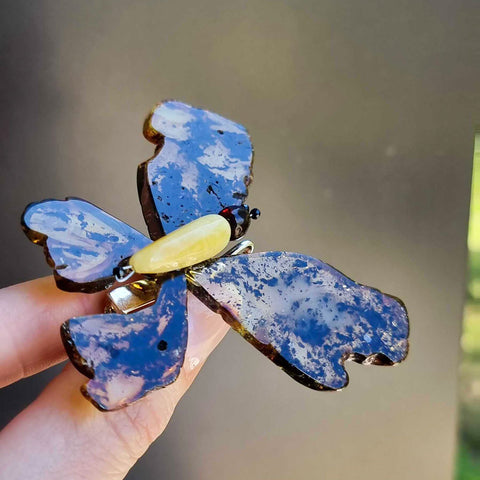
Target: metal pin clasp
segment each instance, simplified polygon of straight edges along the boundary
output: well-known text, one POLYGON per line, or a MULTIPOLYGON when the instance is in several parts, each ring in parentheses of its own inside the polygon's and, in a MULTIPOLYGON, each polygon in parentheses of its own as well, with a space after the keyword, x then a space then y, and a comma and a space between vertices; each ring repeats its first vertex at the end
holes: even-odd
POLYGON ((124 314, 129 314, 150 306, 154 304, 157 298, 160 287, 160 284, 152 280, 142 279, 114 289, 106 294, 109 301, 105 311, 124 314))
POLYGON ((249 254, 253 253, 254 249, 254 244, 252 241, 248 240, 243 240, 234 246, 223 255, 221 256, 234 256, 244 254, 249 254))

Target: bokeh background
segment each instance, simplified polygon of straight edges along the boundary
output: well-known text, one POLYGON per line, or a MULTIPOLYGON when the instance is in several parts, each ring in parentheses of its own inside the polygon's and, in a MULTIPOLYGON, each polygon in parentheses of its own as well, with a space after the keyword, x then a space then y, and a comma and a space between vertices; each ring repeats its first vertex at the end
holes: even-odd
POLYGON ((468 236, 468 278, 467 293, 464 310, 464 323, 461 341, 463 354, 460 366, 459 391, 459 445, 457 451, 456 474, 456 480, 478 480, 480 476, 480 132, 476 132, 475 138, 471 190, 471 197, 468 236))
MULTIPOLYGON (((154 103, 169 97, 207 108, 247 125, 254 141, 256 162, 250 204, 262 209, 262 218, 250 231, 258 250, 292 250, 322 258, 362 283, 374 285, 405 300, 412 318, 411 352, 407 362, 397 368, 349 366, 351 385, 341 393, 318 393, 299 386, 232 331, 213 355, 182 402, 167 430, 131 472, 128 479, 247 479, 367 478, 440 480, 452 478, 456 443, 459 343, 466 274, 466 239, 474 131, 480 116, 480 11, 477 0, 446 1, 262 0, 88 1, 0 1, 1 88, 0 93, 0 161, 1 287, 49 273, 40 250, 25 239, 18 222, 24 206, 31 201, 73 195, 87 199, 145 232, 137 198, 135 179, 137 164, 152 155, 152 146, 141 137, 142 120, 154 103)), ((0 391, 0 427, 33 400, 57 370, 53 369, 0 391)))

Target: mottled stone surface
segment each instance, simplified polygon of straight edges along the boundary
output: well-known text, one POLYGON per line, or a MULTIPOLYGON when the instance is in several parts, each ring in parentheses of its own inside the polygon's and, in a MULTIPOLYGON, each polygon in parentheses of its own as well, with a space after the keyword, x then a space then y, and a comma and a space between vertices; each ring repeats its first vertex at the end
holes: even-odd
POLYGON ((68 199, 63 201, 59 200, 47 200, 27 206, 22 218, 22 226, 30 240, 43 246, 49 264, 53 267, 57 285, 63 290, 92 292, 106 288, 114 282, 113 270, 121 260, 128 257, 151 242, 148 238, 128 225, 112 216, 90 203, 80 199, 68 199))
MULTIPOLYGON (((408 348, 408 320, 405 308, 400 301, 375 289, 358 284, 323 262, 301 254, 281 252, 267 252, 223 258, 196 271, 192 291, 213 310, 220 312, 228 323, 264 354, 302 384, 317 389, 340 389, 349 382, 344 366, 346 360, 387 365, 399 362, 405 358, 408 348)), ((252 146, 245 128, 216 114, 175 101, 167 101, 156 107, 145 123, 144 135, 157 146, 155 157, 139 166, 138 185, 144 216, 152 238, 156 239, 202 216, 217 213, 225 207, 244 203, 251 178, 252 146)), ((186 300, 186 277, 182 274, 165 280, 154 306, 132 314, 103 314, 74 318, 63 324, 62 335, 69 356, 78 369, 91 379, 81 390, 101 410, 113 410, 132 403, 154 389, 168 385, 176 379, 183 363, 187 341, 186 300)), ((113 269, 124 259, 152 242, 145 236, 91 204, 79 199, 68 199, 64 201, 49 200, 27 206, 22 221, 23 227, 30 240, 43 246, 60 289, 91 292, 107 288, 114 282, 113 269)))
POLYGON ((402 361, 407 354, 409 325, 406 310, 400 301, 375 289, 354 282, 332 267, 316 259, 298 253, 278 252, 267 252, 223 258, 204 268, 194 278, 201 288, 196 290, 196 294, 214 309, 220 312, 228 323, 251 343, 298 381, 309 387, 317 389, 339 389, 347 385, 349 379, 343 365, 346 360, 387 365, 402 361))
POLYGON ((114 314, 103 314, 72 318, 62 326, 62 335, 69 357, 77 368, 91 379, 82 389, 82 393, 99 408, 103 410, 115 410, 136 401, 150 391, 165 386, 175 381, 183 364, 187 341, 186 292, 186 281, 184 275, 164 281, 156 303, 151 307, 130 315, 114 314))
POLYGON ((246 129, 241 125, 206 110, 198 109, 177 101, 167 101, 156 107, 145 123, 144 134, 152 142, 161 146, 152 159, 139 166, 138 183, 141 204, 151 237, 155 239, 203 215, 217 213, 226 206, 239 205, 245 201, 247 194, 247 187, 251 180, 252 146, 246 129))

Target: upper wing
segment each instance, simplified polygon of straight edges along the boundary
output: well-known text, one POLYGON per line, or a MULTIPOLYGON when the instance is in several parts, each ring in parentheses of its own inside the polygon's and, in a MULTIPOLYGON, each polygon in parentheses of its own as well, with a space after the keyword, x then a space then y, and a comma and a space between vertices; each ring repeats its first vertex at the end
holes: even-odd
POLYGON ((153 389, 163 387, 173 382, 177 377, 183 364, 188 335, 186 313, 186 282, 184 274, 165 281, 162 285, 156 302, 153 306, 129 315, 117 314, 102 314, 73 318, 62 325, 62 338, 68 354, 76 368, 91 379, 82 388, 82 393, 96 406, 102 410, 116 410, 137 400, 153 389))
POLYGON ((401 361, 407 356, 409 327, 406 309, 401 301, 372 288, 358 284, 330 266, 314 258, 295 253, 281 252, 265 252, 254 254, 222 258, 194 274, 194 280, 201 288, 193 286, 194 293, 211 308, 220 313, 228 323, 258 349, 298 381, 313 389, 339 389, 347 385, 349 379, 343 365, 346 360, 378 364, 393 364, 401 361))
POLYGON ((48 263, 54 268, 54 275, 59 288, 69 291, 95 292, 109 287, 115 281, 113 270, 120 262, 148 244, 150 240, 139 232, 90 203, 83 200, 70 198, 64 201, 51 200, 30 204, 22 215, 22 226, 30 241, 43 246, 48 263))
POLYGON ((156 239, 203 215, 217 213, 225 207, 243 204, 248 194, 247 188, 252 178, 251 172, 253 152, 249 136, 244 127, 209 111, 195 108, 180 102, 166 101, 156 107, 145 122, 144 131, 146 138, 158 146, 154 157, 138 166, 138 189, 144 216, 152 239, 156 239))

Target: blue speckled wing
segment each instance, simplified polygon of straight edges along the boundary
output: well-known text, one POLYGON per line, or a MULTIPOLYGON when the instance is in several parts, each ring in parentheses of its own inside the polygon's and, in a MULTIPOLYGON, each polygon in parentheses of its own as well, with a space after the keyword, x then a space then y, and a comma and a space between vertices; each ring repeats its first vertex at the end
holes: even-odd
POLYGON ((90 292, 102 290, 114 283, 113 269, 123 260, 152 241, 139 232, 90 203, 80 199, 71 198, 66 200, 48 200, 31 204, 27 207, 22 217, 22 226, 30 241, 43 246, 48 263, 54 270, 54 274, 58 287, 64 290, 90 292))
POLYGON ((248 194, 247 188, 252 179, 251 172, 253 151, 249 135, 244 127, 209 111, 192 107, 178 101, 166 101, 157 106, 146 120, 144 130, 145 137, 157 145, 156 155, 138 167, 138 189, 143 212, 151 237, 156 239, 203 215, 217 213, 225 207, 243 204, 248 194))
POLYGON ((156 303, 151 307, 129 315, 117 314, 102 314, 73 318, 66 322, 62 328, 62 337, 68 354, 76 368, 91 379, 82 388, 82 393, 96 406, 102 410, 115 410, 125 406, 139 399, 152 390, 166 386, 175 381, 183 364, 187 341, 186 294, 186 280, 184 274, 165 281, 162 285, 156 303))
POLYGON ((229 324, 258 349, 299 382, 313 389, 340 389, 348 384, 348 376, 344 368, 344 361, 349 360, 371 364, 389 365, 402 361, 407 355, 409 327, 406 309, 401 301, 372 288, 356 283, 332 267, 314 258, 295 253, 281 252, 267 252, 222 258, 194 274, 194 280, 200 287, 193 287, 195 293, 212 309, 219 312, 229 324))

